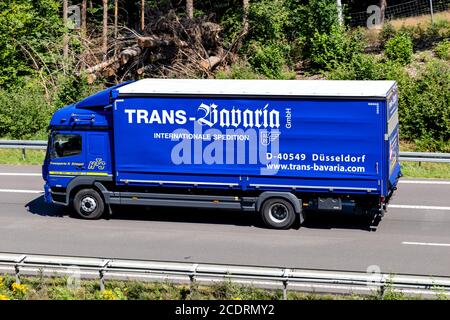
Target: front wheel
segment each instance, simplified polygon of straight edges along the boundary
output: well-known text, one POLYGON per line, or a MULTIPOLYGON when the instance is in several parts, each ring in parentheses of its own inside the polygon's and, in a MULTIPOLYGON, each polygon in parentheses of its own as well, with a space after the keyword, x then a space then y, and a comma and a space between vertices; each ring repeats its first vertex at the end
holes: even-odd
POLYGON ((276 229, 289 229, 294 223, 296 219, 296 214, 293 205, 288 201, 284 199, 280 198, 273 198, 265 201, 262 207, 261 211, 261 215, 264 222, 268 227, 276 229))
POLYGON ((84 219, 99 219, 103 215, 104 211, 104 202, 102 198, 98 192, 92 189, 83 189, 78 191, 75 196, 73 200, 73 206, 78 216, 84 219))

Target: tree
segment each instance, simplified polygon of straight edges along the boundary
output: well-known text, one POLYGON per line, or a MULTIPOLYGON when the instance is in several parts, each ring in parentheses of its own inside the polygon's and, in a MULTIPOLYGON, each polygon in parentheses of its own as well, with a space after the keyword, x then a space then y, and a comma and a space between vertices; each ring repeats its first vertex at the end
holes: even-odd
POLYGON ((387 1, 385 0, 379 0, 379 5, 381 9, 380 15, 381 14, 380 20, 380 24, 382 25, 384 24, 385 14, 385 10, 387 5, 387 1))
POLYGON ((145 0, 141 0, 141 30, 143 31, 145 27, 145 0))
POLYGON ((65 30, 63 41, 63 55, 64 59, 67 59, 68 57, 68 37, 66 27, 67 29, 68 23, 68 0, 63 0, 63 22, 65 30))
POLYGON ((81 6, 81 33, 82 37, 85 37, 87 33, 87 0, 83 0, 81 6))
MULTIPOLYGON (((14 1, 0 1, 0 88, 7 88, 17 84, 23 85, 22 81, 27 81, 26 76, 35 73, 38 68, 42 68, 45 60, 49 69, 59 63, 61 59, 55 61, 55 57, 63 53, 59 52, 65 32, 65 28, 61 14, 62 4, 62 0, 16 0, 14 1)), ((48 68, 44 68, 46 72, 48 68)))
POLYGON ((248 33, 249 26, 248 22, 249 4, 249 0, 242 0, 243 12, 243 33, 244 35, 248 33))
POLYGON ((116 40, 118 33, 118 0, 115 0, 114 7, 114 37, 116 40))
MULTIPOLYGON (((115 0, 114 5, 114 40, 117 40, 118 34, 118 0, 115 0)), ((115 41, 114 54, 117 54, 117 41, 115 41)))
POLYGON ((194 12, 193 0, 186 0, 186 12, 187 16, 189 19, 193 19, 193 10, 194 12))
POLYGON ((102 51, 104 55, 106 58, 108 46, 107 48, 108 40, 107 36, 108 30, 108 0, 103 0, 103 23, 102 42, 102 51))

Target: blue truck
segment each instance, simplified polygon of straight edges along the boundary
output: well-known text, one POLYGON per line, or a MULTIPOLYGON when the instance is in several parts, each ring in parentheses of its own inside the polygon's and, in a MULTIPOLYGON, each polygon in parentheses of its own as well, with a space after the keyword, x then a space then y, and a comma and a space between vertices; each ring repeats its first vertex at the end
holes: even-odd
POLYGON ((341 214, 355 214, 367 217, 368 225, 375 226, 383 215, 400 177, 399 146, 398 91, 395 81, 257 80, 225 80, 143 79, 114 86, 56 111, 50 122, 47 153, 43 166, 43 177, 45 181, 45 202, 71 206, 79 216, 86 219, 97 219, 112 212, 116 205, 213 208, 257 212, 268 227, 287 230, 296 222, 301 226, 306 213, 335 212, 341 214))

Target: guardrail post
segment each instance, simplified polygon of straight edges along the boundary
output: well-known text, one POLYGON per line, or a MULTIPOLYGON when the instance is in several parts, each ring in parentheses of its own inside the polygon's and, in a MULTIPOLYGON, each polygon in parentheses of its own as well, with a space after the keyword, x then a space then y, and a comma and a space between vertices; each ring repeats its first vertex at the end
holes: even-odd
POLYGON ((380 287, 379 289, 380 291, 380 295, 381 299, 383 299, 385 294, 385 283, 383 282, 380 287))
POLYGON ((195 285, 195 278, 198 265, 199 264, 194 264, 191 271, 191 274, 189 275, 190 283, 189 295, 191 299, 192 299, 194 291, 195 285))
POLYGON ((107 260, 99 271, 100 290, 102 293, 105 289, 105 280, 104 278, 106 269, 108 266, 110 262, 110 260, 107 260))
POLYGON ((15 261, 16 263, 14 267, 15 271, 15 282, 18 284, 20 284, 21 280, 20 279, 20 264, 26 259, 26 255, 22 255, 24 256, 21 256, 15 261))
POLYGON ((15 267, 15 282, 18 284, 20 284, 20 269, 18 264, 16 264, 15 267))
POLYGON ((26 159, 26 149, 24 148, 22 148, 22 157, 25 162, 26 159))
POLYGON ((105 289, 104 276, 104 271, 102 268, 99 272, 100 282, 100 290, 102 293, 105 289))
POLYGON ((288 283, 289 269, 284 269, 283 274, 284 279, 283 280, 283 300, 287 300, 287 291, 288 283))

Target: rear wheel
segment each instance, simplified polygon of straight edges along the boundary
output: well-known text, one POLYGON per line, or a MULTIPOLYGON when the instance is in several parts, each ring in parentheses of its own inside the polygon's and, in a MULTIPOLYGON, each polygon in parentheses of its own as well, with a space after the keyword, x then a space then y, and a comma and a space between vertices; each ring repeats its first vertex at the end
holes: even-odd
POLYGON ((102 198, 98 192, 92 189, 83 189, 78 191, 75 196, 73 200, 73 206, 78 216, 84 219, 99 219, 103 215, 104 211, 104 202, 102 198))
POLYGON ((262 207, 261 211, 261 215, 264 222, 268 227, 276 229, 289 229, 294 223, 296 219, 296 214, 293 205, 288 201, 284 199, 280 198, 273 198, 265 201, 262 207))

